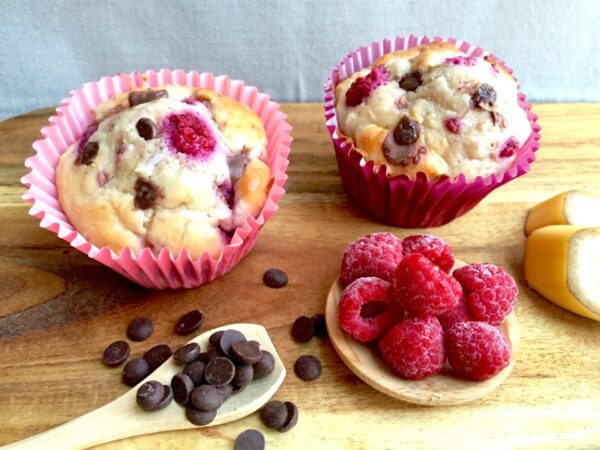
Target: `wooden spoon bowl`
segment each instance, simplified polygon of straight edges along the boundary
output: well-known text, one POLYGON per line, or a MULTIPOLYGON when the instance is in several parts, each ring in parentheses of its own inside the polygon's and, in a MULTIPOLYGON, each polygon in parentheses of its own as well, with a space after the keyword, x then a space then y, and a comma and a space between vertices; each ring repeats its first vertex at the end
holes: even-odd
MULTIPOLYGON (((511 360, 508 366, 495 376, 484 381, 472 381, 463 379, 444 373, 431 376, 423 380, 416 381, 404 379, 394 373, 391 369, 376 352, 374 348, 356 341, 339 327, 337 316, 338 303, 344 288, 338 278, 332 285, 327 298, 325 316, 330 339, 339 356, 352 371, 356 375, 369 385, 387 395, 410 403, 435 406, 440 405, 452 405, 466 403, 482 397, 497 388, 508 376, 514 367, 519 336, 517 320, 514 312, 508 316, 506 320, 499 328, 507 339, 511 348, 511 360)), ((467 264, 460 261, 456 261, 454 268, 462 267, 467 264)))

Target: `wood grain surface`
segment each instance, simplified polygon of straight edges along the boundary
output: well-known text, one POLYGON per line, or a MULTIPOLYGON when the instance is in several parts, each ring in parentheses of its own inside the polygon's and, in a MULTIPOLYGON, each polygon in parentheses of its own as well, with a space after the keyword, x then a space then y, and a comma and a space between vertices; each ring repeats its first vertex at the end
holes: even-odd
POLYGON ((469 262, 491 262, 502 266, 517 279, 522 294, 517 310, 521 337, 517 363, 510 377, 492 394, 464 406, 420 407, 389 398, 363 383, 346 368, 327 339, 314 339, 307 344, 295 344, 289 337, 291 322, 298 316, 322 312, 330 285, 338 274, 340 257, 347 244, 356 237, 373 231, 390 230, 403 237, 416 231, 386 227, 372 221, 349 203, 342 187, 319 104, 283 105, 294 128, 289 179, 280 209, 263 230, 253 251, 228 275, 210 284, 193 290, 150 291, 138 287, 75 250, 52 233, 40 228, 37 220, 28 216, 18 178, 26 172, 23 163, 52 110, 42 110, 0 123, 0 444, 10 443, 75 418, 122 395, 128 388, 120 383, 120 369, 106 369, 99 360, 106 344, 125 337, 126 324, 134 317, 145 314, 155 321, 155 332, 147 342, 131 344, 134 357, 156 343, 182 344, 187 339, 173 334, 176 318, 195 307, 206 313, 205 329, 235 322, 258 322, 268 329, 289 374, 274 398, 294 401, 300 408, 299 424, 287 434, 266 430, 256 415, 219 427, 154 434, 107 444, 101 449, 230 449, 237 434, 248 427, 264 431, 268 448, 304 449, 495 448, 600 448, 600 324, 560 309, 530 290, 523 281, 522 263, 524 236, 521 229, 529 206, 569 188, 600 190, 600 104, 536 104, 542 128, 542 146, 532 172, 497 190, 471 212, 443 227, 427 230, 446 238, 460 258, 469 262), (314 354, 323 361, 323 374, 316 382, 302 382, 293 375, 293 363, 301 354, 314 354), (261 276, 269 266, 287 270, 291 281, 286 288, 275 290, 262 286, 261 276))

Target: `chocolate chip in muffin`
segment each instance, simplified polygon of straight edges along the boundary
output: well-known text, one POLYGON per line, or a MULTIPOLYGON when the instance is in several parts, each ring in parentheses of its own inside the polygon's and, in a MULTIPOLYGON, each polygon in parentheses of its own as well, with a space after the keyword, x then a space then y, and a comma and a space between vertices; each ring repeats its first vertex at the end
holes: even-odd
POLYGON ((400 145, 407 146, 416 142, 419 136, 420 132, 420 128, 417 122, 416 122, 409 117, 404 115, 400 120, 394 130, 393 135, 396 142, 400 145))
POLYGON ((146 117, 141 117, 136 124, 136 128, 138 132, 139 136, 146 140, 150 140, 155 138, 158 133, 158 128, 154 121, 146 117))
POLYGON ((116 341, 111 344, 104 350, 102 358, 105 364, 111 367, 116 367, 123 363, 126 360, 130 353, 130 347, 128 343, 124 341, 116 341))
POLYGON ((399 82, 399 86, 406 91, 415 91, 422 83, 422 78, 420 72, 416 71, 417 72, 411 72, 405 75, 399 82))
POLYGON ((495 103, 496 99, 496 92, 493 87, 485 83, 481 83, 471 97, 473 107, 478 107, 488 111, 492 109, 495 103))
POLYGON ((492 120, 493 125, 497 125, 501 130, 505 129, 507 126, 507 120, 505 116, 495 111, 490 111, 490 115, 492 120))
POLYGON ((422 156, 426 153, 427 149, 425 146, 413 144, 409 145, 401 145, 397 143, 393 133, 389 133, 382 146, 382 149, 384 156, 389 163, 393 165, 400 165, 417 164, 422 156))
POLYGON ((237 154, 228 160, 229 171, 231 182, 234 183, 242 177, 244 173, 246 165, 247 165, 248 161, 247 157, 242 154, 237 154))
POLYGON ((165 88, 160 90, 152 90, 134 91, 129 93, 128 98, 130 106, 135 106, 162 98, 168 98, 168 92, 165 88))
POLYGON ((139 317, 132 320, 127 329, 127 334, 128 338, 134 341, 142 341, 146 339, 153 333, 154 327, 153 323, 149 318, 143 317, 139 317))
POLYGON ((90 141, 85 144, 79 153, 75 161, 75 165, 84 165, 89 166, 97 156, 99 150, 99 146, 98 142, 92 142, 90 141))
POLYGON ((134 186, 135 194, 134 202, 134 206, 138 209, 145 210, 153 207, 160 195, 158 187, 150 181, 142 178, 138 178, 134 186))

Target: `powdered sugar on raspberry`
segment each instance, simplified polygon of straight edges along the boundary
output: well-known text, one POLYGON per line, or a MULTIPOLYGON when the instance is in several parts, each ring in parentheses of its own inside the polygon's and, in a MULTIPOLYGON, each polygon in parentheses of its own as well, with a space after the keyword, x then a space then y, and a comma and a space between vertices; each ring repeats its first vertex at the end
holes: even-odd
POLYGON ((388 81, 389 75, 384 66, 378 66, 373 68, 369 74, 364 77, 358 77, 351 85, 346 94, 346 106, 356 106, 360 104, 371 95, 372 91, 388 81))
POLYGON ((454 259, 452 250, 445 241, 438 237, 428 234, 423 234, 405 237, 402 242, 403 254, 406 255, 414 253, 420 253, 443 270, 446 272, 450 272, 454 264, 454 259))

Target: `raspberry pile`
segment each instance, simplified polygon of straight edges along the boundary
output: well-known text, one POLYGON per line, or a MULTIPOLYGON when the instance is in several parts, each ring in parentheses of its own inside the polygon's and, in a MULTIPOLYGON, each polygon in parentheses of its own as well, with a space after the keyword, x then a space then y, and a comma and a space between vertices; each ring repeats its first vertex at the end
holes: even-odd
POLYGON ((364 77, 358 77, 351 85, 346 94, 346 105, 350 107, 359 105, 360 104, 369 97, 374 90, 381 85, 386 83, 389 78, 389 74, 383 66, 374 67, 371 72, 364 77))
POLYGON ((343 255, 340 280, 345 287, 338 305, 338 320, 340 328, 362 343, 376 343, 384 361, 403 378, 418 380, 440 373, 446 361, 457 376, 473 380, 483 380, 493 377, 509 365, 511 354, 510 345, 498 328, 513 310, 517 302, 518 289, 512 277, 502 269, 491 264, 470 264, 453 271, 454 259, 452 250, 445 241, 433 235, 415 235, 400 239, 390 233, 375 233, 360 238, 349 245, 343 255))

